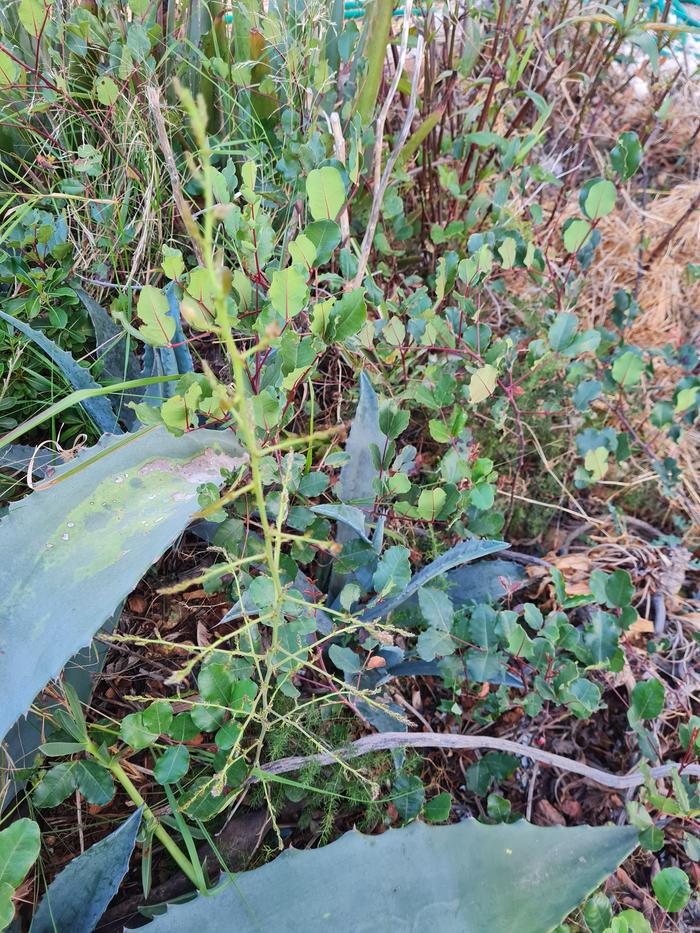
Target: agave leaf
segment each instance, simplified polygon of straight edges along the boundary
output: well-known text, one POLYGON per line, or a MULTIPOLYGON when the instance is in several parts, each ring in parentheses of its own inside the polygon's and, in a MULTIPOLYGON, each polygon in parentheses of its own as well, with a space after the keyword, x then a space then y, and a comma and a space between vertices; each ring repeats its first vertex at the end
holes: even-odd
POLYGON ((98 357, 101 361, 105 372, 111 377, 119 381, 136 380, 141 376, 139 361, 122 343, 127 335, 125 330, 114 321, 107 311, 79 286, 73 285, 73 289, 88 313, 94 330, 98 357))
POLYGON ((472 820, 443 827, 414 823, 405 828, 367 837, 353 830, 330 845, 316 850, 289 851, 260 869, 225 878, 213 894, 170 909, 145 928, 150 933, 188 933, 199 928, 222 933, 249 933, 278 930, 288 933, 326 933, 330 930, 375 933, 379 931, 453 933, 548 933, 619 865, 636 845, 637 831, 628 827, 537 827, 524 822, 488 826, 472 820), (319 879, 343 879, 341 884, 319 884, 319 879))
POLYGON ((299 570, 295 579, 294 584, 295 588, 301 592, 303 598, 309 605, 309 615, 314 621, 316 626, 316 630, 323 635, 329 635, 333 629, 333 622, 326 612, 319 605, 322 595, 321 591, 315 585, 303 572, 299 570))
MULTIPOLYGON (((341 502, 358 510, 371 511, 375 504, 374 480, 379 474, 372 460, 371 445, 375 444, 382 453, 386 439, 379 427, 379 408, 377 396, 365 371, 360 374, 360 396, 345 450, 349 458, 342 468, 335 490, 341 502)), ((357 537, 359 532, 341 519, 336 536, 338 543, 343 544, 357 537)), ((333 571, 328 588, 331 596, 335 597, 350 577, 333 571)))
MULTIPOLYGON (((94 330, 98 358, 102 364, 104 373, 119 382, 139 380, 141 374, 141 367, 135 356, 128 349, 126 331, 114 322, 110 315, 90 295, 77 285, 72 285, 73 289, 87 311, 94 330)), ((113 406, 119 417, 130 430, 138 428, 138 420, 133 410, 125 406, 130 401, 138 400, 143 390, 134 391, 131 397, 126 398, 120 392, 110 396, 113 406)))
POLYGON ((142 810, 140 808, 112 833, 71 861, 49 886, 34 916, 29 933, 55 933, 59 931, 74 933, 92 933, 100 918, 116 893, 127 870, 141 821, 142 810))
POLYGON ((379 427, 379 409, 377 396, 367 374, 363 371, 360 376, 360 395, 358 405, 345 449, 349 459, 342 468, 335 490, 341 502, 372 510, 375 500, 373 481, 379 474, 372 461, 370 448, 373 443, 382 451, 386 439, 379 427))
MULTIPOLYGON (((40 348, 61 370, 75 390, 100 388, 99 384, 93 379, 88 370, 78 364, 70 354, 59 347, 42 333, 7 313, 0 311, 0 317, 26 336, 40 348)), ((81 403, 99 429, 104 432, 121 433, 114 410, 106 397, 102 396, 85 400, 81 403)))
POLYGON ((0 450, 0 469, 16 473, 21 472, 25 474, 31 462, 33 476, 41 478, 53 464, 62 462, 60 455, 51 449, 43 448, 38 449, 30 445, 11 444, 0 450))
MULTIPOLYGON (((373 703, 356 697, 354 704, 359 713, 379 732, 408 731, 404 711, 384 694, 378 694, 378 688, 396 678, 425 676, 442 677, 443 673, 439 660, 426 661, 413 658, 403 659, 403 652, 398 651, 398 659, 392 655, 396 648, 387 648, 379 651, 378 655, 384 658, 386 662, 385 666, 363 672, 358 683, 356 675, 346 675, 346 681, 364 690, 373 690, 373 703)), ((523 680, 505 670, 486 678, 486 682, 497 684, 505 684, 510 687, 523 688, 523 680)))
MULTIPOLYGON (((497 558, 475 564, 468 564, 449 571, 445 576, 445 591, 456 608, 481 604, 495 604, 509 592, 521 588, 527 578, 524 568, 513 561, 497 558)), ((404 606, 418 607, 417 594, 413 594, 404 606)))
POLYGON ((372 544, 372 540, 367 534, 365 526, 365 514, 362 510, 355 507, 344 504, 323 504, 311 507, 311 511, 317 514, 324 516, 345 526, 355 533, 353 537, 357 536, 369 544, 372 544))
MULTIPOLYGON (((170 346, 160 347, 145 346, 144 351, 142 375, 150 377, 157 376, 185 374, 193 370, 192 358, 182 329, 179 300, 177 296, 175 283, 171 282, 164 289, 169 305, 168 313, 175 321, 175 330, 170 346)), ((177 391, 177 386, 175 382, 147 388, 142 399, 150 404, 161 404, 164 395, 171 398, 177 391)))
POLYGON ((3 594, 3 612, 0 624, 0 682, 3 688, 0 709, 0 736, 4 736, 20 714, 24 712, 49 679, 56 676, 67 660, 83 648, 152 564, 184 529, 198 509, 197 486, 206 482, 221 483, 221 468, 235 470, 242 462, 243 450, 230 433, 202 430, 175 438, 160 426, 121 438, 107 437, 56 472, 52 483, 13 505, 0 524, 0 590, 3 594))
POLYGON ((476 565, 467 565, 451 570, 446 577, 446 590, 455 607, 483 603, 494 603, 506 595, 506 588, 519 588, 527 578, 524 569, 516 562, 498 558, 492 561, 485 561, 476 565))
MULTIPOLYGON (((354 704, 358 712, 379 732, 408 732, 408 726, 404 712, 398 704, 394 702, 387 696, 383 694, 373 697, 373 702, 361 699, 355 699, 354 704)), ((394 749, 393 755, 400 755, 402 760, 405 756, 404 749, 394 749)))
MULTIPOLYGON (((378 683, 384 683, 394 678, 402 677, 433 676, 441 677, 443 673, 438 660, 426 661, 413 658, 409 658, 385 668, 376 669, 380 676, 378 683)), ((511 687, 522 688, 523 684, 522 679, 506 670, 495 674, 487 678, 485 682, 497 684, 504 684, 511 687)), ((367 673, 375 672, 365 672, 360 686, 364 686, 367 673)), ((382 650, 378 654, 383 655, 382 650)))
POLYGON ((422 569, 413 577, 404 591, 391 599, 370 603, 367 609, 361 614, 360 619, 365 622, 384 617, 404 603, 422 587, 437 577, 442 576, 454 568, 497 551, 504 550, 510 546, 506 543, 501 541, 483 540, 467 540, 459 543, 422 569))

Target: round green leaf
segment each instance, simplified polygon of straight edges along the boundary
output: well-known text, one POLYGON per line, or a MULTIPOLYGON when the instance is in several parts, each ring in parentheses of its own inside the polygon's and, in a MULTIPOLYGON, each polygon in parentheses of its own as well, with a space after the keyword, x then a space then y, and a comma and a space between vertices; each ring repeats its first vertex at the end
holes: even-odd
MULTIPOLYGON (((185 271, 185 263, 180 250, 163 244, 162 251, 162 268, 166 276, 172 280, 181 278, 185 271)), ((188 290, 191 288, 191 278, 188 290)))
POLYGON ((563 231, 563 239, 566 250, 570 253, 576 253, 582 248, 588 239, 591 231, 591 226, 588 221, 581 218, 573 218, 566 222, 563 231))
POLYGON ((430 800, 426 802, 423 808, 423 815, 428 822, 444 822, 448 820, 450 813, 452 802, 452 796, 447 792, 441 792, 430 800))
POLYGON ((469 386, 469 391, 470 399, 473 404, 477 404, 482 401, 491 396, 495 388, 498 376, 498 372, 495 367, 490 364, 486 364, 471 375, 469 386))
POLYGON ((133 749, 137 751, 145 748, 153 744, 158 738, 159 734, 146 728, 144 722, 142 713, 135 713, 125 716, 120 725, 120 735, 123 741, 133 749))
POLYGON ((617 144, 611 151, 610 156, 612 167, 625 182, 637 171, 641 162, 642 154, 641 143, 636 133, 631 131, 621 134, 617 144))
POLYGON ((289 243, 289 252, 292 259, 293 263, 304 266, 305 265, 310 270, 316 258, 317 252, 314 243, 306 236, 302 233, 289 243))
POLYGON ((592 682, 583 678, 578 678, 571 683, 566 690, 565 699, 567 704, 572 712, 578 718, 589 718, 596 710, 600 702, 601 696, 600 688, 592 682))
POLYGON ((661 850, 664 846, 665 838, 663 830, 655 826, 648 826, 640 832, 639 839, 640 846, 647 851, 656 852, 661 850))
POLYGON ((621 386, 626 387, 637 384, 640 380, 644 367, 644 360, 632 351, 626 351, 619 357, 615 361, 612 368, 612 375, 614 380, 621 386))
POLYGON ((664 706, 665 692, 663 684, 656 678, 637 683, 633 689, 631 697, 633 709, 639 719, 644 720, 656 718, 662 711, 664 706))
POLYGON ((193 722, 189 713, 181 713, 173 717, 173 721, 168 731, 168 735, 176 742, 182 742, 191 741, 200 731, 193 722))
POLYGON ((232 691, 230 706, 231 711, 234 716, 239 716, 248 714, 253 709, 253 702, 257 694, 257 686, 253 680, 245 679, 236 683, 232 691))
POLYGON ((630 576, 628 572, 617 568, 607 579, 605 585, 605 592, 607 604, 612 608, 623 608, 629 605, 634 594, 634 587, 630 576))
POLYGON ((33 791, 32 798, 34 805, 40 808, 57 806, 65 800, 77 787, 77 762, 72 761, 59 764, 47 771, 33 791))
POLYGON ((110 772, 96 762, 82 760, 77 763, 76 770, 78 789, 89 804, 104 806, 112 800, 115 792, 114 783, 110 772))
POLYGON ((314 245, 316 252, 314 264, 317 267, 326 264, 331 258, 334 251, 341 241, 341 234, 337 223, 331 220, 321 220, 310 223, 304 230, 304 234, 314 245))
POLYGON ((39 855, 40 847, 40 833, 39 826, 33 820, 22 818, 17 820, 5 829, 0 831, 0 885, 8 884, 15 888, 21 883, 28 871, 39 855))
POLYGON ((693 834, 686 832, 683 837, 683 843, 686 854, 692 861, 696 862, 700 861, 700 838, 693 834))
POLYGON ((167 733, 172 723, 173 715, 170 703, 164 700, 157 700, 149 705, 142 713, 144 727, 149 731, 158 735, 167 733))
POLYGON ((348 647, 332 644, 328 650, 329 657, 335 666, 344 673, 352 675, 360 672, 362 668, 362 661, 358 654, 348 647))
POLYGON ((409 550, 403 546, 397 545, 388 548, 379 561, 373 576, 373 584, 377 593, 381 593, 385 596, 405 588, 408 584, 411 578, 409 558, 409 550))
POLYGON ((560 312, 549 329, 548 334, 548 341, 550 346, 553 351, 557 352, 562 350, 569 346, 573 341, 579 326, 578 318, 574 313, 568 312, 560 312))
POLYGON ((23 74, 23 69, 4 52, 0 51, 0 87, 6 87, 12 84, 20 83, 24 83, 23 74))
POLYGON ((235 746, 239 741, 243 731, 241 725, 234 719, 230 719, 221 726, 216 733, 215 738, 215 742, 218 748, 222 750, 229 750, 235 746))
POLYGON ((106 106, 110 106, 115 103, 119 95, 119 88, 115 81, 106 74, 96 79, 95 84, 95 92, 99 102, 106 106))
POLYGON ((283 270, 276 270, 272 275, 272 281, 269 291, 269 298, 273 308, 287 320, 300 312, 304 306, 307 298, 308 289, 305 275, 293 265, 283 270))
POLYGON ((229 668, 224 664, 216 662, 207 664, 201 671, 197 679, 200 694, 204 700, 217 705, 227 706, 229 701, 234 682, 234 678, 229 668))
POLYGON ((345 202, 345 191, 342 178, 339 171, 332 166, 325 166, 321 168, 312 170, 306 180, 306 186, 309 210, 314 220, 334 220, 345 202))
POLYGON ((586 925, 590 933, 605 933, 612 920, 612 911, 609 899, 602 892, 598 892, 591 897, 587 902, 583 910, 583 914, 586 925))
POLYGON ((182 745, 169 747, 166 751, 157 761, 154 767, 154 776, 158 782, 163 785, 175 783, 181 780, 186 774, 189 768, 190 760, 189 752, 186 746, 182 745))
POLYGON ((137 305, 137 314, 142 323, 139 331, 145 342, 153 346, 162 347, 169 345, 174 337, 176 326, 175 320, 169 313, 169 306, 167 296, 159 289, 147 284, 141 291, 137 305))
POLYGON ((367 314, 363 288, 359 288, 347 293, 333 306, 331 313, 331 320, 334 326, 332 335, 334 340, 340 342, 359 332, 366 320, 367 314))
POLYGON ((608 457, 609 453, 606 447, 598 447, 594 449, 587 451, 584 458, 584 466, 591 474, 593 481, 597 482, 603 478, 606 474, 608 469, 608 457))
POLYGON ((446 657, 454 653, 456 645, 450 633, 443 630, 431 627, 420 633, 417 642, 417 651, 420 658, 425 661, 430 661, 437 657, 446 657))
POLYGON ((510 816, 511 812, 511 805, 509 801, 497 793, 493 792, 488 794, 487 799, 487 813, 490 818, 498 822, 506 822, 510 816))
POLYGON ((9 883, 2 882, 0 885, 0 930, 4 930, 13 920, 15 911, 13 902, 14 888, 9 883))
POLYGON ((439 629, 450 632, 454 618, 454 605, 445 591, 432 587, 425 586, 418 590, 418 599, 421 613, 430 627, 439 629))
POLYGON ((447 497, 445 491, 439 487, 432 489, 426 489, 421 492, 418 501, 418 517, 424 521, 434 521, 446 502, 447 497))
POLYGON ((652 887, 659 903, 666 911, 675 912, 682 910, 689 901, 691 892, 689 880, 685 872, 679 868, 672 867, 661 870, 652 880, 652 887))
POLYGON ((193 722, 202 732, 210 732, 216 730, 221 724, 226 714, 226 710, 216 706, 197 703, 190 711, 190 715, 193 722))
POLYGON ((423 805, 425 793, 423 785, 419 777, 400 773, 394 782, 392 796, 392 801, 402 821, 406 822, 416 817, 420 812, 423 805))
POLYGON ((642 914, 635 910, 630 909, 623 911, 614 918, 610 927, 610 933, 653 933, 651 927, 646 919, 642 914))
POLYGON ((34 36, 39 36, 47 18, 50 16, 51 0, 44 2, 44 0, 21 0, 18 10, 19 20, 27 32, 34 36))
POLYGON ((614 185, 611 181, 601 179, 592 183, 586 192, 583 205, 583 210, 588 218, 594 220, 604 217, 612 211, 615 205, 616 197, 616 190, 614 185))

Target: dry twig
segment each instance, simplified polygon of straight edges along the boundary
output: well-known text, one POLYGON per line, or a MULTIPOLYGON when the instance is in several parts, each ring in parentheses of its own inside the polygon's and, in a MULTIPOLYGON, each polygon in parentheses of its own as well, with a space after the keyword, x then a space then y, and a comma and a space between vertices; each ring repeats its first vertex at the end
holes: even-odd
POLYGON ((376 123, 375 136, 375 163, 374 167, 375 179, 372 205, 368 223, 362 243, 357 273, 352 283, 353 288, 359 287, 363 281, 377 225, 384 196, 395 164, 409 134, 415 110, 423 57, 424 40, 422 36, 418 37, 415 52, 415 65, 409 102, 403 124, 397 140, 389 156, 383 173, 380 177, 382 147, 384 123, 390 106, 396 91, 403 68, 407 45, 409 12, 407 9, 405 18, 399 59, 392 84, 376 123))

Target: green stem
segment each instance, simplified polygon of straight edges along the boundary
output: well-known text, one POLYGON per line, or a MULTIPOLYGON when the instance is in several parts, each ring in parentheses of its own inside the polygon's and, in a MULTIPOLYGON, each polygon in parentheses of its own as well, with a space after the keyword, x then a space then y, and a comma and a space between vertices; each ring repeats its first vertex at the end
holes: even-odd
POLYGON ((116 759, 108 759, 94 742, 88 739, 85 745, 86 752, 98 762, 109 770, 125 791, 131 800, 139 807, 143 808, 143 815, 150 828, 171 856, 181 870, 197 889, 201 889, 200 875, 159 821, 124 770, 120 762, 116 759))
POLYGON ((109 768, 116 780, 120 783, 131 800, 138 806, 143 808, 144 817, 152 829, 154 834, 171 856, 181 870, 197 889, 201 890, 201 881, 199 874, 145 802, 139 792, 118 761, 114 761, 109 764, 109 768))
MULTIPOLYGON (((255 432, 254 416, 247 397, 243 356, 234 341, 228 316, 227 297, 221 272, 216 269, 214 261, 214 228, 215 224, 211 151, 204 116, 189 95, 183 94, 183 102, 191 118, 194 132, 199 145, 202 171, 204 200, 202 248, 203 259, 214 293, 216 327, 230 360, 235 391, 235 405, 240 432, 250 458, 251 482, 253 494, 260 517, 266 562, 273 582, 277 605, 281 602, 283 590, 279 570, 279 563, 272 545, 273 535, 268 519, 265 504, 265 497, 260 468, 260 460, 265 454, 259 447, 255 432)), ((279 621, 275 612, 272 628, 272 651, 277 650, 279 621)))

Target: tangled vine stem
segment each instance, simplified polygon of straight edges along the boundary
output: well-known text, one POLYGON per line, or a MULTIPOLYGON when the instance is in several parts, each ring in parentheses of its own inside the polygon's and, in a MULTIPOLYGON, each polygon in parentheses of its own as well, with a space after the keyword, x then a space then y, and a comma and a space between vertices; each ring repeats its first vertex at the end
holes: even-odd
MULTIPOLYGON (((459 751, 481 749, 493 749, 510 753, 580 775, 602 786, 617 790, 626 790, 643 784, 646 777, 639 771, 619 775, 586 765, 582 762, 516 742, 496 737, 429 733, 413 733, 388 732, 366 736, 344 747, 333 751, 306 756, 289 757, 264 764, 253 772, 250 782, 264 780, 266 775, 278 775, 298 770, 310 764, 327 765, 341 762, 373 752, 401 747, 454 749, 459 751)), ((654 780, 670 776, 681 764, 674 763, 649 768, 649 774, 654 780)), ((700 776, 700 765, 688 765, 683 768, 684 773, 695 777, 700 776)))

